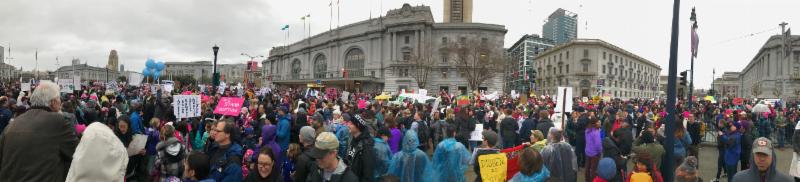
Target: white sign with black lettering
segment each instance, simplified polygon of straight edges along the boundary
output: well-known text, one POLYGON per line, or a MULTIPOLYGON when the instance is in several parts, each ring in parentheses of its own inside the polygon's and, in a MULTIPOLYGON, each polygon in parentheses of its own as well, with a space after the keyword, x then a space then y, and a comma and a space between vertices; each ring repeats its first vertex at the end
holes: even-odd
POLYGON ((199 117, 201 114, 201 101, 199 95, 173 95, 173 99, 174 99, 173 103, 174 111, 176 118, 184 118, 199 117))

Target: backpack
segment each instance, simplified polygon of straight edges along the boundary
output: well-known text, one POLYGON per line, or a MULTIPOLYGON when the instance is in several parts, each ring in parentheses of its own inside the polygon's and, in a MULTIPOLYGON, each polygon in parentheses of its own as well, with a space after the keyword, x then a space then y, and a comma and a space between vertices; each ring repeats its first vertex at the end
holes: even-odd
POLYGON ((425 122, 424 120, 418 122, 417 131, 420 144, 423 145, 427 144, 428 139, 431 137, 431 130, 429 125, 426 120, 425 122))

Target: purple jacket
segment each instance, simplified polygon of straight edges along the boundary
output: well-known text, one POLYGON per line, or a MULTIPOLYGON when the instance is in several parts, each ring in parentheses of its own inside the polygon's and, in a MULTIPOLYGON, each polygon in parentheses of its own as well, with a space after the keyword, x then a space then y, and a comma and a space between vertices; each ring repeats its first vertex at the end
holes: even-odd
POLYGON ((388 142, 390 149, 392 154, 397 153, 399 150, 400 152, 400 144, 403 137, 403 136, 402 132, 398 129, 396 128, 392 128, 390 131, 392 136, 390 138, 388 142))
POLYGON ((253 158, 250 160, 256 161, 258 157, 259 150, 263 147, 267 147, 272 149, 274 155, 278 159, 274 159, 274 165, 278 165, 275 172, 281 172, 281 166, 285 160, 285 157, 282 152, 280 145, 276 141, 276 135, 277 129, 275 125, 267 124, 262 127, 262 131, 261 135, 262 139, 262 144, 258 146, 254 152, 253 158))
POLYGON ((587 128, 585 131, 586 142, 585 151, 586 156, 591 157, 595 157, 600 155, 602 151, 602 144, 600 135, 600 131, 599 129, 591 128, 587 128))

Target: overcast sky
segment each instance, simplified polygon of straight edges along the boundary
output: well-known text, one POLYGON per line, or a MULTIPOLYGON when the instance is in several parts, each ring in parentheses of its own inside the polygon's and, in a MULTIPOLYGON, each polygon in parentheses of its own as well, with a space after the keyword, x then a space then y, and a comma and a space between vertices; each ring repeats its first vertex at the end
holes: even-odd
MULTIPOLYGON (((55 70, 58 64, 67 65, 73 57, 96 66, 105 66, 110 50, 115 48, 125 69, 141 71, 147 57, 167 61, 192 61, 213 59, 211 48, 215 43, 220 46, 220 62, 225 63, 243 62, 249 59, 239 54, 267 55, 270 48, 284 44, 287 40, 280 28, 286 24, 290 25, 290 42, 297 41, 303 37, 303 24, 299 17, 311 14, 311 33, 316 34, 337 24, 336 0, 331 13, 330 0, 243 0, 225 1, 203 0, 159 0, 125 1, 92 0, 72 1, 32 0, 2 0, 0 4, 0 46, 12 48, 11 64, 30 70, 36 66, 35 51, 39 52, 38 69, 55 70)), ((631 0, 603 1, 571 0, 548 1, 534 0, 474 0, 473 22, 505 25, 508 30, 505 39, 506 48, 525 34, 541 34, 541 27, 546 17, 559 7, 579 14, 579 37, 602 39, 662 66, 662 76, 667 74, 670 34, 673 2, 666 0, 651 1, 631 0)), ((700 37, 700 50, 695 66, 696 88, 710 88, 712 69, 717 69, 717 77, 724 71, 741 71, 770 36, 780 33, 779 22, 786 21, 790 27, 800 23, 800 15, 796 10, 800 5, 798 0, 728 0, 685 1, 681 3, 679 70, 689 69, 689 16, 691 7, 697 7, 700 37)), ((378 16, 405 3, 431 6, 436 22, 442 21, 442 0, 341 0, 340 24, 344 25, 378 16)))

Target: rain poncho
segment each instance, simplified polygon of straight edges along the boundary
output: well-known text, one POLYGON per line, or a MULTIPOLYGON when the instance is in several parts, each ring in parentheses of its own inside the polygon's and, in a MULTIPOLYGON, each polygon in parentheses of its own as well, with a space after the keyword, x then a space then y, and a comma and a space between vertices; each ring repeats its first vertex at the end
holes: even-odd
POLYGON ((389 173, 399 177, 402 182, 412 182, 416 181, 420 182, 425 181, 431 181, 429 180, 425 180, 425 173, 430 167, 430 163, 426 154, 422 151, 418 149, 419 143, 417 135, 413 130, 409 130, 404 134, 402 145, 402 151, 394 154, 389 167, 389 173))
POLYGON ((576 181, 577 174, 578 168, 575 153, 572 148, 568 143, 561 141, 562 142, 552 143, 548 145, 541 151, 541 155, 543 160, 543 164, 549 168, 550 168, 551 175, 553 178, 560 179, 564 181, 576 181))
POLYGON ((438 144, 434 153, 432 162, 433 164, 433 169, 427 179, 433 181, 438 181, 461 182, 466 181, 464 174, 464 172, 469 166, 470 159, 471 155, 470 154, 463 144, 460 143, 453 138, 447 138, 438 144))
POLYGON ((392 153, 388 145, 382 138, 377 137, 373 139, 374 143, 373 147, 376 161, 373 175, 376 177, 372 180, 377 181, 381 177, 387 174, 389 166, 391 162, 392 153))

